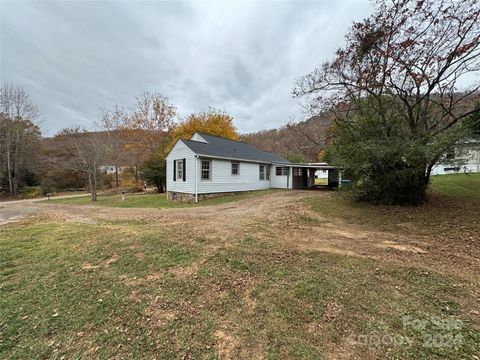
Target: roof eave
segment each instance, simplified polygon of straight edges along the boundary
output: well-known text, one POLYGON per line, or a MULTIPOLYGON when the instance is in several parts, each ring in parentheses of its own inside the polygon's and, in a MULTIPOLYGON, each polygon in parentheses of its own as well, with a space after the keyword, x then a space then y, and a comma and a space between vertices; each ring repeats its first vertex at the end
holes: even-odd
POLYGON ((266 164, 271 164, 278 163, 275 161, 257 160, 240 158, 228 157, 217 156, 213 155, 203 154, 196 153, 197 156, 202 157, 216 159, 220 159, 224 160, 248 162, 266 164))

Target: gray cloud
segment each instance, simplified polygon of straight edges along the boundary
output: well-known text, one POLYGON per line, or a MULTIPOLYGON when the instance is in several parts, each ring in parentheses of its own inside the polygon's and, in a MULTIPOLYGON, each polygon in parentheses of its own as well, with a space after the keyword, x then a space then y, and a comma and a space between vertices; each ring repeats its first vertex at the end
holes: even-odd
POLYGON ((345 0, 341 1, 173 2, 71 2, 4 2, 0 4, 1 81, 17 83, 26 89, 41 109, 43 116, 42 128, 45 134, 52 135, 64 126, 79 125, 89 126, 96 118, 100 107, 129 106, 142 91, 157 91, 167 96, 178 108, 181 115, 207 110, 210 105, 233 114, 236 126, 242 132, 282 126, 292 117, 299 119, 303 117, 297 101, 291 97, 291 89, 296 78, 308 72, 321 62, 332 57, 336 48, 343 44, 343 36, 353 21, 366 17, 372 10, 369 1, 345 0))

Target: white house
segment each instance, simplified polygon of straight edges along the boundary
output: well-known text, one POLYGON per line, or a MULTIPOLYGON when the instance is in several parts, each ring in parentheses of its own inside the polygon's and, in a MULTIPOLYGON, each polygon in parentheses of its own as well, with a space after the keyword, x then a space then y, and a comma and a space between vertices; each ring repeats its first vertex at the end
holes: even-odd
POLYGON ((182 200, 197 200, 213 194, 238 192, 277 188, 291 189, 304 188, 311 188, 315 186, 315 170, 327 170, 329 177, 329 186, 334 187, 339 184, 338 172, 334 167, 323 164, 294 164, 273 153, 258 150, 251 145, 240 141, 236 141, 201 133, 195 133, 190 140, 178 140, 166 158, 167 164, 167 195, 169 199, 182 200))
POLYGON ((461 172, 480 172, 480 140, 468 140, 459 144, 443 157, 441 161, 432 168, 432 175, 439 175, 456 173, 461 172))
MULTIPOLYGON (((100 172, 107 174, 115 174, 117 171, 117 166, 113 165, 103 165, 99 167, 100 172)), ((128 167, 126 166, 118 166, 118 173, 120 174, 124 172, 128 167)))

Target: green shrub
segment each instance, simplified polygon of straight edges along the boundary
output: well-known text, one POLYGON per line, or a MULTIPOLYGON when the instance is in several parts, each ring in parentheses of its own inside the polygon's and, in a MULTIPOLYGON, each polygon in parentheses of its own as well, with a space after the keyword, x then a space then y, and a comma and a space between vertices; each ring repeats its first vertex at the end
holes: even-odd
POLYGON ((43 194, 43 191, 41 187, 39 186, 26 186, 22 188, 19 193, 22 198, 27 199, 39 197, 43 194))

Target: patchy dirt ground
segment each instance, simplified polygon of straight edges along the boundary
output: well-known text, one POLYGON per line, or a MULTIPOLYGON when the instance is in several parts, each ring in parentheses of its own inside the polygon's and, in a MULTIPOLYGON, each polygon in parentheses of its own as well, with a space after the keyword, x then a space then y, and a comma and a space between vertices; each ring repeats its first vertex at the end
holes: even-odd
MULTIPOLYGON (((135 314, 131 318, 154 333, 170 334, 175 353, 183 352, 185 358, 190 358, 190 352, 179 344, 178 326, 185 326, 185 344, 206 329, 210 319, 214 317, 218 324, 211 330, 212 339, 195 339, 209 352, 213 346, 220 359, 246 358, 251 359, 262 358, 272 339, 268 329, 284 329, 283 339, 288 339, 291 329, 305 332, 312 342, 331 349, 326 358, 383 358, 382 353, 358 355, 347 343, 344 325, 354 320, 362 325, 372 321, 372 315, 366 316, 362 303, 353 305, 348 301, 340 301, 367 284, 384 284, 387 301, 371 311, 374 316, 384 313, 385 318, 392 312, 388 300, 390 295, 408 307, 417 300, 427 307, 430 303, 422 295, 409 299, 416 290, 405 290, 405 296, 396 285, 398 275, 385 264, 404 269, 415 268, 415 276, 422 278, 432 272, 453 277, 459 282, 452 285, 467 292, 463 300, 461 313, 472 319, 478 318, 478 305, 474 299, 480 298, 480 253, 478 240, 467 234, 459 241, 454 235, 445 236, 418 230, 418 224, 403 222, 396 224, 396 231, 359 223, 313 210, 308 201, 326 201, 335 194, 330 192, 290 191, 269 194, 220 205, 172 209, 149 209, 90 206, 57 205, 27 201, 0 205, 0 225, 15 222, 19 227, 31 224, 66 223, 87 224, 81 228, 100 227, 114 232, 121 226, 124 240, 138 237, 134 230, 122 224, 140 224, 148 232, 159 233, 166 231, 183 246, 201 249, 191 262, 157 269, 148 267, 156 262, 146 243, 132 241, 128 248, 117 248, 117 243, 109 243, 101 260, 91 254, 76 268, 70 267, 75 277, 98 273, 113 281, 110 286, 122 285, 118 291, 126 291, 128 299, 137 304, 146 306, 142 320, 135 314), (357 282, 333 295, 323 289, 324 283, 334 288, 338 280, 328 278, 331 269, 344 276, 343 264, 335 265, 339 255, 343 259, 374 259, 378 270, 365 268, 365 283, 362 276, 345 276, 341 281, 348 283, 352 277, 357 282), (335 254, 304 267, 310 256, 319 258, 318 253, 335 254), (326 297, 324 308, 314 306, 318 293, 326 297), (175 293, 169 298, 163 293, 176 287, 183 290, 182 296, 175 293), (291 328, 284 327, 290 317, 298 320, 291 328), (126 255, 131 249, 136 261, 126 262, 126 255), (134 273, 122 272, 131 266, 139 266, 134 273), (270 250, 261 249, 262 244, 275 244, 270 250), (296 273, 305 270, 304 278, 296 278, 296 273), (262 251, 270 257, 263 263, 262 251), (286 273, 282 273, 283 264, 290 267, 286 273), (248 245, 248 237, 253 237, 252 246, 248 245), (316 280, 323 275, 323 283, 316 280), (275 318, 268 315, 277 311, 275 318), (196 331, 190 335, 190 326, 196 331), (341 338, 340 345, 334 339, 341 338), (107 271, 112 268, 119 273, 107 271)), ((420 286, 428 286, 428 296, 436 297, 436 280, 420 286)), ((368 303, 371 293, 363 289, 363 303, 368 303)), ((107 293, 94 302, 107 303, 107 293)), ((345 261, 346 266, 360 266, 355 262, 345 261)), ((289 353, 285 358, 296 358, 289 353)), ((104 284, 99 278, 99 288, 104 284)), ((161 244, 152 242, 161 249, 161 244)), ((403 278, 404 284, 411 285, 403 278)))
MULTIPOLYGON (((0 225, 13 222, 27 221, 32 217, 48 220, 52 219, 82 223, 94 223, 100 220, 121 221, 137 221, 146 222, 155 226, 164 226, 187 229, 183 224, 188 224, 188 231, 200 236, 221 238, 224 246, 240 238, 255 225, 257 236, 280 242, 287 247, 293 247, 308 251, 320 251, 349 256, 368 257, 414 266, 429 267, 439 272, 479 280, 480 268, 480 245, 478 239, 465 243, 456 242, 440 237, 413 234, 409 231, 402 232, 378 231, 364 226, 348 223, 341 219, 323 216, 312 210, 301 201, 307 198, 319 198, 332 196, 332 192, 296 191, 288 191, 239 201, 222 205, 173 209, 140 209, 91 206, 53 205, 28 200, 9 203, 0 203, 0 225), (461 266, 451 266, 452 263, 461 263, 461 266)), ((408 228, 410 224, 400 224, 408 228)))

